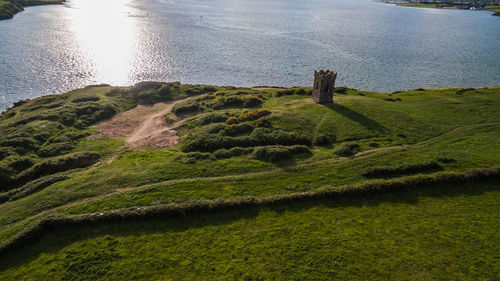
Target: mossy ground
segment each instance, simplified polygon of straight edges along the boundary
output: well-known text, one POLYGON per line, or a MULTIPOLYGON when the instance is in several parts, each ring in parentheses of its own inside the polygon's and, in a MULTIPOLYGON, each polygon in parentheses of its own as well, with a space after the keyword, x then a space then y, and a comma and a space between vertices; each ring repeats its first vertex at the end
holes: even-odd
MULTIPOLYGON (((411 172, 418 174, 500 166, 500 87, 477 89, 421 89, 384 94, 340 88, 332 105, 319 105, 312 102, 307 88, 257 90, 245 88, 194 86, 171 83, 145 83, 130 88, 90 87, 62 95, 41 98, 10 110, 0 117, 6 154, 0 164, 16 179, 33 165, 77 153, 98 153, 101 159, 91 166, 55 173, 66 177, 50 185, 38 188, 18 186, 22 195, 13 196, 12 188, 6 188, 3 194, 8 201, 0 204, 0 242, 6 242, 25 228, 51 215, 69 215, 165 204, 246 196, 261 197, 371 181, 364 174, 372 168, 385 167, 389 170, 423 166, 431 161, 439 163, 436 169, 411 172), (85 138, 96 131, 95 123, 141 103, 167 102, 205 93, 199 97, 178 104, 164 120, 186 120, 177 130, 181 138, 180 144, 170 148, 129 148, 122 138, 85 138), (69 144, 60 150, 43 149, 53 143, 69 144), (273 158, 259 158, 255 151, 264 148, 273 158), (113 108, 107 116, 96 113, 103 108, 113 108), (27 146, 16 150, 18 141, 27 146), (30 194, 22 190, 36 190, 30 194)), ((120 275, 156 279, 160 271, 170 272, 171 279, 209 275, 224 278, 241 278, 247 276, 275 279, 279 276, 302 279, 313 276, 362 279, 397 278, 412 269, 412 279, 438 279, 450 273, 460 279, 475 279, 483 273, 498 274, 498 263, 493 260, 498 249, 485 242, 481 233, 490 233, 498 223, 498 183, 488 183, 451 187, 420 193, 397 193, 353 200, 346 206, 341 202, 303 203, 280 207, 280 211, 259 209, 185 218, 174 221, 86 228, 77 233, 67 230, 46 235, 43 244, 36 244, 12 256, 9 265, 1 269, 7 280, 28 270, 38 277, 71 278, 62 268, 92 268, 82 274, 83 279, 107 274, 116 280, 120 275), (479 251, 475 244, 459 233, 467 229, 473 239, 481 239, 485 252, 479 251), (483 262, 459 269, 455 266, 475 257, 483 262), (444 243, 442 255, 436 255, 431 242, 444 243), (143 264, 143 269, 133 268, 120 272, 130 263, 143 264), (103 242, 111 253, 92 250, 103 242), (443 218, 451 215, 454 210, 463 217, 448 221, 443 218), (460 242, 467 257, 461 258, 455 248, 460 242), (240 263, 239 252, 245 252, 248 260, 240 263), (165 255, 151 252, 156 247, 166 250, 165 255), (372 225, 380 225, 380 232, 369 232, 372 225), (214 241, 223 249, 235 248, 231 251, 213 249, 214 241), (366 254, 365 263, 351 265, 366 254), (164 259, 170 255, 178 258, 171 263, 164 259), (423 201, 405 202, 420 195, 423 201), (312 253, 309 258, 303 253, 309 247, 312 253), (372 246, 362 249, 363 241, 372 246), (51 248, 60 241, 64 246, 51 248), (194 253, 192 259, 182 255, 194 253), (361 223, 350 217, 363 218, 361 223), (302 249, 293 257, 295 248, 302 249), (428 208, 428 215, 419 217, 428 208), (344 237, 340 243, 335 235, 344 237), (378 201, 380 196, 391 198, 378 201)), ((492 234, 487 238, 498 242, 498 236, 492 234)))

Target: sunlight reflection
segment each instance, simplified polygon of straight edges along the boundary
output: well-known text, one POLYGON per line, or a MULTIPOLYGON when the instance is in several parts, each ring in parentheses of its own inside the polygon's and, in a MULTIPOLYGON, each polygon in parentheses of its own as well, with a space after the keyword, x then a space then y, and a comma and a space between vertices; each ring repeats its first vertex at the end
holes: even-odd
POLYGON ((72 10, 73 15, 70 28, 74 33, 82 52, 87 55, 89 60, 93 62, 93 68, 97 71, 96 76, 96 81, 104 81, 110 84, 121 85, 128 82, 136 44, 135 43, 137 36, 133 17, 129 17, 132 8, 128 6, 129 0, 75 0, 70 2, 69 6, 72 10))

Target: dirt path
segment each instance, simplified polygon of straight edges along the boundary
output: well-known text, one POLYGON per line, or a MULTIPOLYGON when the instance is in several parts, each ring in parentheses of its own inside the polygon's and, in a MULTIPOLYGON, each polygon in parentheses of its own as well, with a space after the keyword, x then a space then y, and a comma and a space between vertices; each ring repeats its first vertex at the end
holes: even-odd
POLYGON ((179 120, 171 124, 165 124, 163 117, 169 113, 177 103, 185 101, 194 97, 189 98, 166 104, 164 103, 158 103, 152 106, 139 105, 133 109, 120 113, 110 120, 103 122, 96 126, 98 129, 98 134, 91 136, 91 138, 98 138, 100 134, 107 137, 123 137, 128 146, 134 148, 142 146, 159 147, 165 148, 178 144, 179 138, 174 128, 180 125, 185 120, 179 120))

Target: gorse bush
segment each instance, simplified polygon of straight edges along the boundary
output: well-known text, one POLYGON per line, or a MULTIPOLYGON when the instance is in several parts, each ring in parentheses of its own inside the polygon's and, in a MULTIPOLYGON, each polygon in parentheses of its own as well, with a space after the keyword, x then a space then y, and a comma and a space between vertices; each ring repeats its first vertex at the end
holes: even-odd
POLYGON ((269 115, 272 113, 268 110, 264 109, 260 109, 258 110, 244 113, 240 115, 236 116, 229 117, 226 122, 229 124, 234 124, 242 122, 256 120, 264 116, 269 115))
POLYGON ((413 174, 438 171, 443 169, 437 162, 433 161, 426 162, 415 164, 409 164, 401 165, 394 167, 378 167, 370 169, 362 173, 363 176, 368 178, 389 177, 393 177, 397 176, 413 174))

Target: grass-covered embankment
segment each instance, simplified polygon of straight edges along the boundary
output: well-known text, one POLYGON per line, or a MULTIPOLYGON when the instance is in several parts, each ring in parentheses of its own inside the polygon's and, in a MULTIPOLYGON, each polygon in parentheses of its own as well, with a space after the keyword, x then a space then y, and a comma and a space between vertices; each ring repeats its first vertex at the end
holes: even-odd
POLYGON ((65 0, 0 0, 0 20, 9 19, 19 12, 23 11, 24 7, 31 6, 43 5, 58 4, 65 2, 65 0))
MULTIPOLYGON (((16 242, 27 249, 17 248, 6 255, 29 250, 34 240, 30 233, 49 235, 54 231, 67 233, 63 225, 77 221, 83 225, 120 216, 127 225, 134 216, 177 209, 183 215, 181 207, 222 206, 216 213, 239 212, 227 207, 249 202, 245 208, 270 208, 263 201, 279 202, 280 208, 298 203, 302 197, 316 200, 359 200, 360 204, 378 192, 362 192, 375 186, 389 194, 410 193, 422 188, 435 188, 436 192, 451 184, 460 189, 483 185, 494 191, 498 179, 489 176, 485 184, 461 178, 472 170, 485 170, 500 166, 500 116, 497 109, 500 105, 500 87, 476 88, 420 89, 383 94, 337 87, 334 104, 320 105, 311 101, 309 88, 275 89, 259 89, 189 85, 149 82, 125 88, 104 86, 86 88, 62 95, 45 97, 16 106, 0 117, 0 127, 5 134, 0 137, 0 165, 4 182, 0 203, 0 243, 16 242), (140 146, 130 141, 129 134, 145 133, 143 122, 154 122, 165 128, 174 128, 180 138, 179 145, 164 148, 161 135, 143 135, 160 138, 150 146, 140 146), (77 167, 59 162, 83 155, 98 155, 93 161, 77 167), (442 180, 447 174, 459 177, 442 180), (327 191, 329 199, 319 196, 327 191), (156 114, 156 119, 148 118, 148 114, 156 114), (31 237, 26 244, 22 237, 31 237)), ((17 276, 8 267, 4 276, 17 276)), ((120 225, 122 220, 111 219, 108 223, 120 225)), ((417 251, 416 255, 426 255, 425 247, 417 251)), ((189 220, 197 220, 197 212, 190 214, 189 220)), ((308 272, 292 271, 299 276, 308 272)), ((470 280, 474 276, 468 267, 470 280)))
POLYGON ((289 204, 186 216, 171 219, 131 220, 100 225, 80 226, 52 231, 30 247, 5 256, 0 264, 0 277, 4 280, 14 280, 23 277, 54 280, 87 279, 124 280, 122 279, 155 280, 163 278, 171 280, 222 279, 332 279, 386 279, 435 280, 439 279, 492 280, 498 276, 498 255, 500 239, 495 227, 500 223, 499 192, 496 181, 482 184, 458 185, 447 184, 420 189, 408 189, 359 197, 346 197, 289 204))

